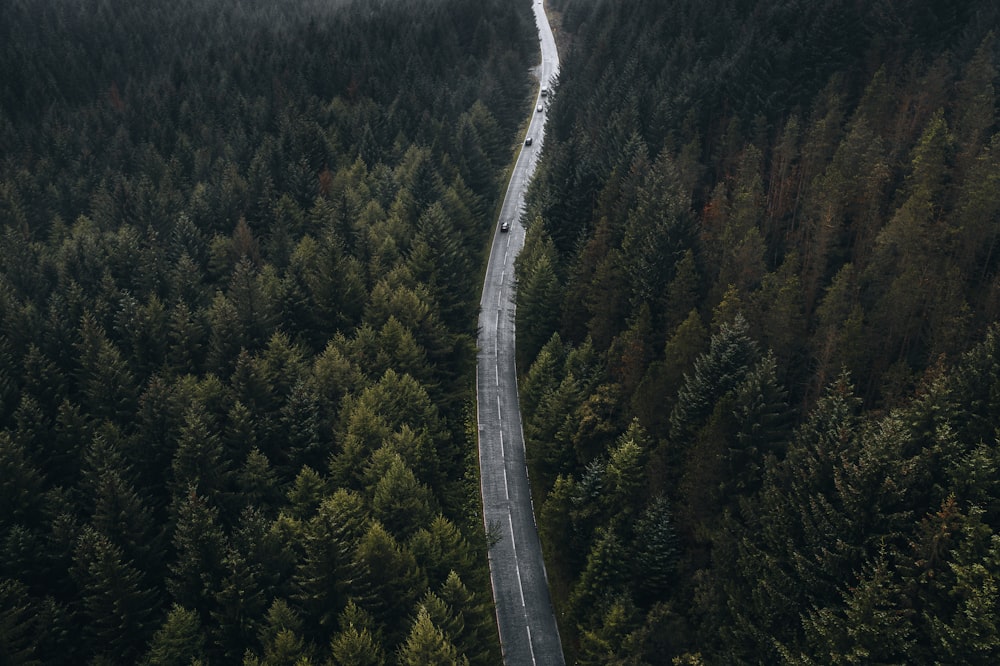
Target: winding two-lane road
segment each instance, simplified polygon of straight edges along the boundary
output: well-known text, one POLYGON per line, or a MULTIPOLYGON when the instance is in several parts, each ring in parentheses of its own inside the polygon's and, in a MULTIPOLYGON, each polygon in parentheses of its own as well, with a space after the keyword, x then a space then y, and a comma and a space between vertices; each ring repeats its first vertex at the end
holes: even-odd
MULTIPOLYGON (((535 108, 526 136, 532 139, 531 146, 522 145, 502 207, 489 260, 480 306, 477 375, 478 427, 484 522, 495 542, 490 549, 490 571, 505 666, 565 664, 549 591, 532 505, 518 400, 514 354, 514 301, 513 262, 524 243, 524 231, 519 220, 526 190, 544 139, 545 111, 535 112, 535 108), (499 231, 505 222, 510 227, 508 232, 499 231)), ((559 69, 555 42, 540 0, 532 4, 539 31, 542 60, 539 70, 540 86, 546 86, 559 69)), ((547 101, 539 93, 535 106, 547 101)))

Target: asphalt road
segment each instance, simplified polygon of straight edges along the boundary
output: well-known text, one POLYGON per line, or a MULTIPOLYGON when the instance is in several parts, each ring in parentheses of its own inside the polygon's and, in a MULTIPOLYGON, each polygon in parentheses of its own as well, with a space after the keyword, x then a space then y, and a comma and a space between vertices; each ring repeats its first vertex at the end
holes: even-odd
MULTIPOLYGON (((481 479, 485 526, 495 541, 489 552, 491 577, 501 644, 506 666, 565 664, 538 537, 528 479, 518 398, 514 354, 515 337, 513 263, 524 242, 524 230, 519 221, 525 193, 542 146, 546 112, 534 109, 545 102, 539 91, 526 136, 533 138, 531 147, 523 144, 509 184, 494 237, 480 306, 477 375, 478 424, 481 479), (499 231, 504 221, 509 224, 509 232, 499 231)), ((539 30, 541 54, 540 80, 545 86, 559 68, 554 39, 540 0, 533 6, 539 30)))

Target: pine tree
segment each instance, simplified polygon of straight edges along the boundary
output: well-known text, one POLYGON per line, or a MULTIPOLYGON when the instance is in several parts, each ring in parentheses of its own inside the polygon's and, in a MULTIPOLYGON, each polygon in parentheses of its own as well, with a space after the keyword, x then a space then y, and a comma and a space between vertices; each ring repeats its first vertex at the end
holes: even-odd
POLYGON ((145 303, 141 303, 132 295, 127 293, 122 295, 114 318, 112 330, 115 337, 121 341, 121 346, 130 368, 141 378, 149 376, 163 360, 167 347, 167 312, 163 303, 155 294, 151 295, 145 303))
POLYGON ((287 493, 288 499, 286 510, 293 518, 305 519, 310 517, 320 505, 328 490, 327 484, 317 472, 308 466, 303 466, 287 493))
POLYGON ((400 323, 393 314, 377 333, 377 347, 376 362, 371 369, 374 374, 379 374, 391 369, 401 373, 409 374, 424 383, 433 381, 433 372, 426 359, 426 353, 417 342, 412 332, 400 323))
POLYGON ((1000 194, 997 187, 1000 176, 997 166, 1000 159, 1000 135, 994 134, 988 144, 984 146, 967 167, 957 197, 955 220, 961 246, 961 252, 958 264, 980 280, 985 279, 995 268, 998 259, 996 251, 998 236, 995 226, 990 223, 1000 210, 1000 194))
MULTIPOLYGON (((433 297, 426 286, 416 282, 405 267, 393 271, 385 278, 376 283, 365 309, 365 321, 375 329, 380 329, 392 315, 413 334, 416 344, 425 351, 430 365, 439 372, 442 380, 454 377, 465 368, 471 371, 474 358, 466 347, 469 343, 469 337, 457 336, 448 330, 435 310, 433 297)), ((443 394, 442 398, 456 399, 448 394, 443 394)))
POLYGON ((237 398, 228 411, 222 431, 219 438, 222 446, 222 454, 225 459, 236 463, 243 462, 252 450, 259 449, 259 442, 262 429, 256 417, 253 409, 242 401, 241 397, 237 398))
POLYGON ((670 439, 674 446, 683 446, 713 411, 717 400, 735 388, 746 375, 758 355, 756 344, 749 338, 747 324, 741 315, 737 315, 732 324, 723 324, 718 333, 712 336, 709 349, 696 359, 692 373, 685 376, 685 382, 678 393, 677 401, 670 415, 671 428, 670 439))
POLYGON ((220 438, 204 406, 194 403, 186 412, 171 465, 172 479, 169 483, 174 507, 187 503, 190 499, 190 488, 194 487, 201 496, 209 498, 218 504, 228 492, 232 473, 229 466, 230 462, 225 458, 220 438))
POLYGON ((637 420, 633 420, 626 431, 620 436, 609 452, 607 465, 604 472, 606 495, 603 501, 607 504, 610 513, 618 513, 623 519, 628 520, 638 514, 644 501, 645 487, 644 468, 650 445, 646 432, 637 420))
POLYGON ((690 195, 683 190, 676 163, 669 151, 663 151, 647 173, 645 181, 636 194, 636 205, 629 215, 621 245, 622 257, 621 264, 629 278, 630 305, 636 310, 641 303, 657 305, 656 310, 661 311, 660 301, 667 292, 667 286, 675 277, 674 268, 693 242, 690 214, 690 195))
POLYGON ((991 54, 995 51, 996 35, 991 31, 981 43, 973 56, 965 65, 961 78, 956 85, 956 93, 955 108, 958 112, 955 124, 956 141, 958 149, 957 159, 959 168, 967 168, 986 142, 989 131, 995 126, 996 98, 994 82, 997 78, 997 69, 991 54))
POLYGON ((22 446, 12 440, 8 432, 0 432, 0 529, 4 529, 18 523, 34 524, 38 520, 41 509, 39 502, 43 486, 43 478, 31 462, 22 446))
POLYGON ((454 614, 462 618, 463 630, 461 635, 452 638, 459 652, 467 657, 473 666, 495 663, 497 656, 497 643, 494 619, 494 610, 490 599, 477 599, 476 595, 467 588, 458 574, 452 570, 440 588, 438 594, 441 600, 449 606, 454 614))
POLYGON ((631 406, 634 414, 653 437, 660 438, 665 436, 669 430, 669 418, 675 404, 678 391, 683 384, 685 375, 692 369, 697 358, 708 349, 709 334, 696 310, 691 310, 666 342, 662 360, 651 363, 633 396, 631 406))
POLYGON ((861 304, 857 302, 857 272, 853 264, 847 263, 838 271, 816 309, 817 330, 812 339, 814 355, 817 359, 818 366, 814 373, 815 390, 820 390, 843 370, 849 371, 852 377, 864 378, 869 366, 864 357, 870 353, 863 341, 863 327, 864 314, 861 304))
POLYGON ((262 572, 257 564, 249 561, 234 548, 230 546, 223 562, 226 571, 213 600, 213 606, 209 613, 212 622, 209 631, 213 644, 209 652, 232 664, 241 657, 246 647, 259 631, 267 604, 268 591, 263 587, 262 572))
POLYGON ((470 188, 481 196, 488 196, 494 193, 496 188, 496 177, 493 169, 495 165, 491 164, 490 156, 484 148, 484 141, 480 134, 479 126, 488 127, 487 123, 495 128, 495 120, 489 123, 489 111, 477 100, 478 107, 464 113, 459 119, 455 134, 453 152, 462 178, 470 188))
POLYGON ((434 202, 440 197, 442 185, 433 165, 433 159, 429 150, 421 147, 412 146, 402 158, 397 169, 397 177, 400 183, 402 190, 408 192, 413 208, 412 212, 414 216, 409 222, 416 221, 416 217, 422 214, 434 202))
POLYGON ((452 463, 458 459, 458 453, 442 421, 437 405, 433 403, 425 387, 411 376, 387 370, 377 382, 367 387, 350 406, 349 416, 344 421, 346 426, 338 434, 338 440, 343 442, 343 450, 332 462, 335 478, 345 484, 358 477, 363 461, 393 433, 399 432, 405 424, 419 436, 414 440, 422 445, 406 457, 413 459, 412 469, 417 479, 435 487, 441 487, 445 480, 443 462, 452 463))
POLYGON ((688 248, 674 266, 674 276, 665 289, 663 318, 664 324, 663 328, 669 336, 688 316, 691 311, 699 305, 699 296, 702 290, 699 272, 693 251, 688 248))
POLYGON ((188 304, 182 300, 173 307, 170 313, 167 333, 168 345, 166 371, 170 372, 182 369, 193 372, 199 371, 203 366, 205 358, 205 346, 207 339, 205 324, 199 311, 192 311, 188 304))
POLYGON ((464 655, 460 655, 454 645, 450 642, 439 628, 434 625, 426 608, 421 605, 405 643, 401 647, 398 660, 401 666, 422 666, 426 664, 439 664, 443 666, 468 666, 468 660, 464 655))
POLYGON ((375 640, 371 632, 366 628, 359 629, 353 626, 349 626, 335 634, 331 642, 330 650, 332 655, 332 663, 336 666, 383 666, 387 663, 382 648, 375 640))
POLYGON ((904 607, 898 580, 883 551, 874 561, 867 563, 858 583, 845 592, 845 608, 842 613, 836 608, 826 607, 808 611, 803 618, 807 638, 815 654, 828 653, 834 661, 842 663, 908 663, 914 658, 916 638, 912 618, 914 611, 904 607))
MULTIPOLYGON (((238 441, 234 438, 241 434, 237 429, 231 442, 235 450, 226 452, 239 461, 254 443, 262 448, 267 455, 280 454, 280 448, 272 445, 272 418, 278 408, 279 400, 277 387, 265 370, 262 354, 251 354, 248 350, 244 349, 238 354, 230 381, 235 397, 242 405, 245 411, 240 416, 246 425, 240 424, 249 436, 249 441, 238 441)), ((236 420, 234 425, 239 424, 236 420)))
POLYGON ((439 514, 426 526, 420 528, 413 534, 408 543, 420 567, 426 571, 430 587, 434 589, 448 581, 453 573, 467 578, 473 575, 475 563, 473 552, 469 544, 459 528, 445 516, 439 514))
POLYGON ((288 441, 287 464, 278 467, 278 471, 281 479, 287 482, 305 466, 318 468, 324 460, 324 454, 329 446, 329 435, 324 435, 321 431, 321 407, 319 403, 319 396, 304 378, 295 384, 288 399, 281 407, 278 422, 279 431, 285 433, 288 441))
POLYGON ((947 202, 951 159, 955 140, 940 109, 930 119, 910 157, 910 170, 902 189, 903 202, 877 237, 876 250, 869 271, 873 287, 879 298, 876 309, 879 317, 872 323, 883 333, 882 352, 883 366, 898 360, 910 362, 920 357, 926 343, 925 323, 935 296, 930 282, 946 275, 945 269, 955 253, 952 224, 939 222, 947 202))
POLYGON ((277 476, 266 457, 255 446, 249 453, 243 466, 236 474, 236 489, 244 504, 251 506, 271 507, 275 505, 277 500, 280 496, 280 491, 277 476))
POLYGON ((326 233, 318 240, 306 235, 299 242, 292 254, 289 271, 300 279, 309 298, 313 329, 317 337, 316 342, 322 345, 332 331, 345 331, 359 323, 368 293, 363 266, 353 257, 345 255, 342 238, 334 234, 326 233))
POLYGON ((569 471, 574 454, 572 447, 571 434, 567 430, 577 424, 573 416, 579 408, 584 396, 577 378, 569 372, 554 391, 545 394, 532 417, 524 424, 528 463, 533 477, 541 488, 547 488, 553 483, 556 476, 569 471))
POLYGON ((32 342, 28 346, 23 359, 23 370, 24 394, 22 398, 22 402, 31 396, 43 411, 48 414, 53 413, 66 396, 66 378, 53 361, 42 349, 32 342))
POLYGON ((782 456, 785 443, 791 431, 793 415, 788 404, 787 393, 777 380, 777 361, 769 351, 750 371, 734 390, 732 407, 735 427, 734 442, 727 455, 729 470, 727 485, 732 499, 737 495, 749 495, 758 489, 764 477, 764 471, 768 464, 782 456))
POLYGON ((565 352, 562 341, 558 333, 554 333, 550 339, 542 348, 534 360, 523 379, 519 380, 519 394, 524 421, 530 421, 545 395, 557 388, 562 379, 560 371, 565 362, 565 352))
POLYGON ((267 611, 266 622, 259 631, 259 639, 263 649, 263 659, 244 657, 244 664, 253 664, 259 666, 280 666, 293 663, 299 666, 306 666, 312 663, 313 647, 302 635, 302 620, 293 608, 282 599, 276 598, 267 611))
POLYGON ((301 526, 283 514, 273 520, 261 509, 254 507, 246 507, 241 513, 238 524, 233 528, 229 535, 232 553, 231 559, 242 558, 257 580, 257 586, 265 595, 269 591, 287 589, 300 551, 299 546, 302 540, 301 526))
POLYGON ((613 444, 615 435, 623 430, 625 426, 623 422, 621 387, 617 384, 601 384, 594 387, 573 414, 563 422, 563 430, 557 434, 561 440, 571 442, 575 450, 577 462, 584 464, 589 462, 605 451, 613 444))
MULTIPOLYGON (((171 301, 176 308, 182 306, 196 308, 202 305, 206 297, 206 291, 203 285, 206 277, 202 268, 202 264, 184 249, 177 257, 173 266, 167 274, 168 291, 171 301)), ((187 219, 182 215, 181 219, 187 219)))
POLYGON ((158 595, 146 580, 144 575, 125 559, 121 550, 106 538, 89 527, 85 527, 78 541, 74 557, 73 574, 79 586, 81 609, 87 619, 85 630, 91 654, 118 662, 133 662, 137 660, 152 634, 158 621, 159 603, 158 595))
POLYGON ((634 395, 637 388, 654 356, 652 318, 648 304, 643 303, 627 328, 612 340, 608 353, 609 376, 620 385, 622 394, 630 398, 634 395))
POLYGON ((252 341, 249 335, 244 331, 235 305, 221 292, 216 292, 206 315, 208 334, 208 343, 206 351, 206 368, 226 378, 231 373, 240 350, 250 347, 252 341))
POLYGON ((399 540, 405 541, 418 530, 429 525, 434 513, 434 501, 429 488, 419 483, 413 473, 398 455, 394 455, 388 468, 378 481, 374 488, 370 489, 373 517, 378 520, 399 540))
POLYGON ((635 525, 632 549, 635 553, 632 577, 634 582, 633 594, 638 601, 646 604, 666 599, 678 574, 678 566, 680 555, 680 543, 674 528, 668 501, 661 496, 654 499, 646 509, 635 525))
POLYGON ((161 576, 163 538, 162 529, 156 525, 153 512, 147 507, 130 480, 131 470, 125 463, 115 444, 108 442, 106 436, 98 435, 94 440, 86 458, 87 466, 83 482, 92 494, 93 502, 92 528, 121 549, 125 558, 133 562, 136 567, 148 575, 157 577, 161 576))
POLYGON ((42 528, 33 525, 29 527, 23 524, 16 524, 4 530, 0 539, 0 569, 6 577, 16 580, 38 590, 45 590, 55 577, 64 577, 64 564, 60 553, 48 548, 48 536, 42 528))
POLYGON ((384 628, 387 645, 393 645, 402 640, 406 632, 404 621, 407 609, 413 608, 419 598, 427 588, 426 577, 419 568, 413 555, 406 547, 398 543, 386 529, 376 521, 372 521, 358 545, 354 555, 353 566, 364 574, 351 581, 350 593, 361 601, 362 607, 372 613, 379 627, 384 628))
POLYGON ((204 662, 206 657, 205 648, 205 636, 197 613, 175 604, 163 624, 156 632, 153 637, 143 663, 149 666, 188 666, 193 663, 204 662))
POLYGON ((55 459, 59 463, 60 481, 68 486, 72 486, 78 483, 83 452, 85 445, 92 440, 95 425, 79 404, 65 399, 60 405, 57 411, 53 428, 54 440, 52 447, 57 453, 55 459))
POLYGON ((556 579, 563 571, 568 579, 580 570, 584 557, 581 553, 586 549, 581 543, 579 531, 575 529, 572 521, 573 497, 577 494, 576 483, 572 476, 558 475, 541 506, 538 521, 540 538, 547 561, 552 563, 552 576, 556 579))
POLYGON ((38 657, 37 642, 40 630, 45 630, 37 625, 39 619, 32 605, 27 587, 18 581, 2 577, 0 581, 0 663, 22 666, 39 666, 43 663, 38 657))
POLYGON ((187 493, 178 503, 176 527, 173 536, 175 559, 168 565, 169 573, 166 581, 167 587, 175 603, 185 608, 198 612, 200 617, 207 617, 207 613, 214 607, 216 595, 220 593, 226 573, 224 564, 227 548, 227 540, 219 522, 219 512, 204 495, 198 494, 194 487, 190 487, 187 493))
POLYGON ((347 603, 354 586, 363 584, 368 571, 355 565, 354 554, 366 529, 368 518, 362 498, 356 493, 340 488, 331 496, 322 501, 318 511, 306 524, 302 542, 303 553, 292 579, 295 600, 305 612, 311 628, 317 635, 330 634, 337 616, 347 603))
POLYGON ((533 233, 528 235, 525 246, 516 261, 516 319, 518 363, 526 368, 555 331, 558 323, 551 314, 557 309, 561 297, 562 287, 556 269, 558 260, 552 241, 542 234, 533 233))
MULTIPOLYGON (((625 325, 628 316, 629 298, 627 278, 624 263, 625 259, 619 249, 613 247, 596 266, 592 281, 584 298, 585 311, 589 316, 587 323, 587 332, 594 345, 604 351, 625 325)), ((518 331, 523 328, 519 324, 518 331)))
POLYGON ((78 379, 88 412, 95 418, 119 421, 131 417, 135 413, 138 394, 135 378, 119 350, 108 338, 94 316, 87 312, 82 319, 80 329, 80 341, 77 347, 80 366, 78 379))
POLYGON ((334 666, 385 666, 386 660, 381 635, 374 627, 374 618, 351 600, 345 608, 339 619, 340 631, 335 634, 331 640, 330 649, 334 666))
POLYGON ((599 617, 612 604, 615 597, 622 592, 626 577, 620 566, 626 555, 625 549, 614 529, 599 527, 594 533, 593 545, 587 556, 586 564, 571 592, 568 601, 572 618, 582 625, 589 624, 595 617, 599 617))
POLYGON ((961 510, 953 497, 944 500, 937 512, 926 516, 915 531, 910 554, 901 562, 903 605, 920 610, 913 619, 916 644, 908 656, 911 660, 977 664, 990 664, 1000 653, 1000 634, 997 629, 997 602, 1000 595, 997 566, 1000 562, 1000 541, 992 528, 981 521, 982 512, 973 506, 967 513, 961 510))
POLYGON ((263 385, 269 387, 271 403, 255 405, 258 411, 264 411, 271 420, 276 418, 278 408, 287 401, 297 383, 306 376, 308 369, 306 348, 295 342, 285 332, 277 331, 270 335, 265 346, 256 363, 263 385))
MULTIPOLYGON (((729 577, 732 619, 724 630, 734 636, 727 641, 742 655, 769 654, 780 644, 793 651, 801 648, 800 617, 803 608, 837 598, 837 590, 859 570, 879 534, 887 536, 900 527, 887 524, 895 510, 892 487, 884 485, 884 464, 899 455, 898 451, 860 456, 861 419, 858 414, 859 403, 846 376, 841 377, 810 412, 789 445, 785 458, 768 473, 757 499, 742 511, 743 527, 733 572, 729 577)), ((887 441, 899 433, 886 432, 887 441)))
POLYGON ((384 419, 374 408, 365 402, 355 403, 352 399, 344 405, 345 414, 340 421, 346 425, 344 435, 334 436, 341 444, 340 450, 329 458, 329 470, 331 478, 336 485, 353 489, 361 489, 363 485, 362 478, 362 471, 367 460, 380 447, 382 442, 391 436, 391 431, 384 419))
POLYGON ((462 218, 449 215, 440 203, 434 203, 423 212, 417 224, 418 240, 429 245, 428 249, 433 261, 430 274, 418 277, 426 283, 439 306, 440 318, 451 329, 466 327, 475 315, 475 297, 469 286, 470 282, 463 278, 471 272, 472 265, 463 233, 458 226, 462 218))
POLYGON ((461 638, 465 628, 464 618, 460 613, 456 613, 452 607, 431 590, 428 590, 419 603, 419 607, 423 607, 427 611, 431 621, 441 632, 445 639, 455 645, 457 640, 461 638))
POLYGON ((615 600, 594 626, 581 632, 578 663, 594 666, 611 663, 621 663, 625 658, 624 647, 627 637, 636 624, 636 610, 633 604, 626 598, 615 600))
POLYGON ((769 273, 763 278, 760 290, 753 297, 759 313, 759 324, 761 332, 761 344, 770 348, 772 352, 780 361, 779 368, 790 368, 782 378, 801 376, 801 371, 794 373, 799 368, 804 357, 804 347, 803 342, 807 337, 804 297, 798 271, 798 262, 796 257, 790 255, 775 272, 769 273))

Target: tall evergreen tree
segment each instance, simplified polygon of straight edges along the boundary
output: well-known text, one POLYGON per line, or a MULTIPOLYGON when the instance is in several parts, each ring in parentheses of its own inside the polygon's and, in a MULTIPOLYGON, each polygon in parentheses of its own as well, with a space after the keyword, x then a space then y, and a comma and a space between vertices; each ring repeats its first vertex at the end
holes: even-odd
POLYGON ((114 444, 107 441, 104 436, 98 435, 94 440, 87 457, 88 469, 84 480, 93 495, 93 512, 91 524, 95 531, 120 548, 124 556, 140 570, 151 576, 162 576, 163 557, 162 553, 163 537, 162 530, 156 526, 154 513, 145 505, 130 479, 131 473, 114 444))
POLYGON ((429 525, 433 515, 433 497, 427 487, 419 483, 413 473, 398 455, 394 455, 391 462, 372 491, 372 503, 373 517, 400 540, 405 541, 419 529, 429 525))
POLYGON ((141 656, 159 618, 159 599, 142 572, 123 556, 122 550, 105 537, 90 528, 85 527, 78 541, 74 559, 74 576, 80 588, 81 609, 87 620, 85 634, 89 639, 89 651, 92 657, 109 659, 118 662, 134 662, 141 656))
POLYGON ((362 606, 371 612, 379 626, 384 628, 387 644, 394 645, 403 639, 405 632, 403 621, 407 613, 404 609, 413 607, 427 586, 425 575, 419 568, 414 557, 405 545, 400 544, 378 521, 372 521, 358 543, 352 564, 366 575, 352 581, 351 593, 362 601, 362 606), (381 574, 373 577, 370 572, 377 572, 381 574))
POLYGON ((452 666, 468 665, 468 660, 464 655, 460 655, 455 647, 444 634, 433 622, 426 607, 420 606, 409 634, 399 653, 399 663, 406 666, 414 666, 431 663, 452 666))
POLYGON ((0 529, 6 529, 17 523, 24 522, 30 524, 36 522, 40 517, 41 506, 39 501, 44 480, 27 455, 22 446, 13 441, 8 433, 0 431, 0 498, 0 529))
POLYGON ((4 577, 0 582, 0 657, 4 663, 21 666, 36 666, 42 663, 38 658, 37 642, 39 627, 36 626, 37 618, 32 606, 27 588, 24 584, 4 577))
POLYGON ((228 492, 232 473, 229 460, 225 458, 220 438, 204 406, 195 404, 186 411, 171 465, 173 474, 170 484, 170 488, 174 507, 182 506, 190 500, 190 488, 196 488, 199 494, 219 502, 228 492))
POLYGON ((219 523, 219 511, 192 486, 179 502, 176 525, 173 536, 175 557, 168 567, 167 588, 176 604, 196 612, 204 619, 215 604, 215 598, 221 591, 226 573, 224 563, 227 546, 226 537, 219 523))
POLYGON ((354 553, 366 529, 367 512, 361 497, 351 491, 340 489, 331 496, 323 500, 317 512, 304 526, 303 555, 299 561, 292 580, 295 591, 295 599, 304 611, 311 629, 318 634, 331 634, 337 617, 348 602, 356 586, 363 586, 367 571, 357 566, 354 560, 354 553))
POLYGON ((174 605, 163 624, 154 635, 143 663, 153 666, 185 666, 205 659, 205 639, 200 620, 196 612, 174 605))
POLYGON ((532 243, 536 247, 526 246, 518 258, 516 297, 517 302, 516 317, 518 334, 517 349, 519 361, 526 367, 555 331, 555 323, 548 314, 556 310, 561 294, 560 279, 556 273, 556 258, 554 246, 547 237, 542 236, 532 243))
POLYGON ((634 595, 639 602, 650 602, 665 597, 677 577, 680 554, 680 543, 674 528, 667 500, 662 497, 656 497, 650 504, 636 523, 633 547, 635 554, 633 569, 634 595))
POLYGON ((386 662, 385 652, 381 643, 381 636, 373 626, 374 622, 371 616, 353 602, 348 603, 339 620, 340 630, 331 640, 330 649, 334 666, 384 666, 386 662))
POLYGON ((78 347, 80 366, 78 379, 88 412, 92 417, 120 421, 129 418, 134 414, 138 395, 135 378, 118 348, 107 338, 106 334, 93 315, 88 313, 83 316, 80 328, 80 340, 78 347))

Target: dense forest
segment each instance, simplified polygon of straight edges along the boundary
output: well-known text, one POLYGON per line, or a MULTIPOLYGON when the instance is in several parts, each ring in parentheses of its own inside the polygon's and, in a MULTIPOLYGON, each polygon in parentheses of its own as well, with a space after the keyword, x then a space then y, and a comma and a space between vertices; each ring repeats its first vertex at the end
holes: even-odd
POLYGON ((991 0, 865 0, 551 0, 563 66, 552 96, 544 152, 527 204, 528 238, 518 262, 517 331, 524 427, 538 519, 569 664, 987 664, 1000 662, 1000 307, 1000 142, 996 95, 1000 6, 991 0))
POLYGON ((538 55, 530 8, 501 0, 145 0, 0 0, 0 664, 495 664, 499 659, 478 493, 473 400, 477 287, 497 200, 532 90, 529 72, 538 55))

